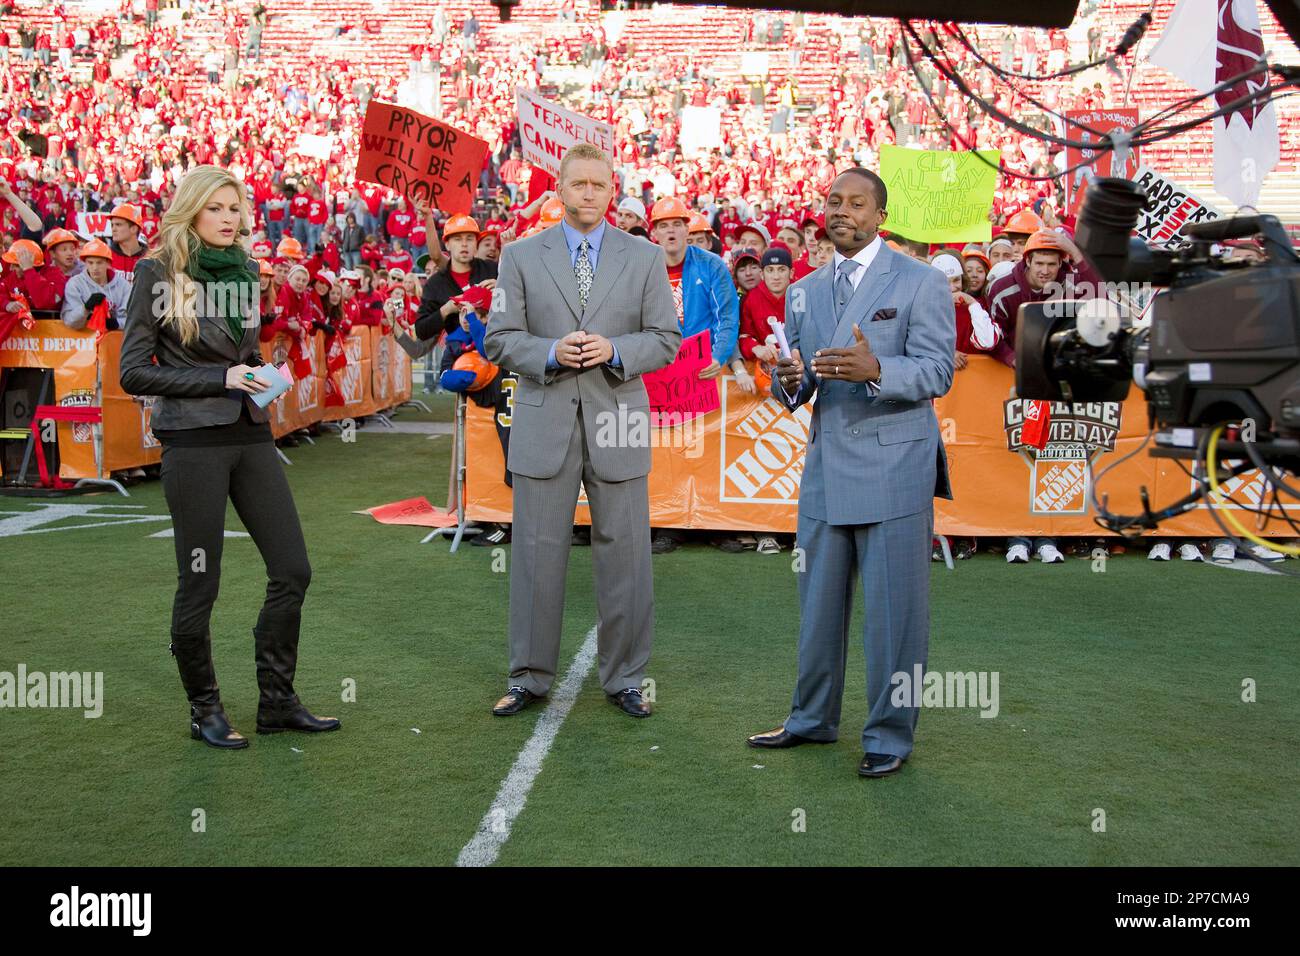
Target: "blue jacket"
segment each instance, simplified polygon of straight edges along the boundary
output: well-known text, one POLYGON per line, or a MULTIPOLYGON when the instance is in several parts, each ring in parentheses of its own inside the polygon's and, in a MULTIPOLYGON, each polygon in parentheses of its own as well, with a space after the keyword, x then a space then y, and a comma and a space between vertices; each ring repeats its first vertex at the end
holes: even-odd
POLYGON ((706 329, 710 331, 713 358, 719 365, 726 366, 736 348, 739 328, 739 299, 730 273, 721 257, 695 246, 688 246, 683 266, 682 283, 684 320, 682 331, 683 339, 706 329))

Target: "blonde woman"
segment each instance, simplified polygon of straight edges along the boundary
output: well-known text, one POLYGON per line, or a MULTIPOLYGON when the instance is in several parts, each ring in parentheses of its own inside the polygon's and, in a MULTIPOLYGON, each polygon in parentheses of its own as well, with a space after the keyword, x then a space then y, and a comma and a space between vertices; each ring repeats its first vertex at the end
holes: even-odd
POLYGON ((302 602, 312 574, 295 505, 275 449, 266 411, 251 400, 268 385, 257 376, 259 328, 258 268, 242 245, 249 229, 247 196, 241 183, 217 166, 199 166, 186 173, 162 219, 157 246, 136 266, 121 357, 120 381, 127 393, 159 396, 152 415, 153 432, 163 446, 161 477, 174 528, 179 575, 171 622, 171 646, 191 708, 191 736, 217 748, 243 748, 249 742, 231 727, 220 700, 211 651, 209 621, 219 585, 227 498, 232 502, 265 561, 268 580, 266 599, 253 632, 259 692, 257 732, 335 730, 339 720, 312 716, 293 691, 302 602))

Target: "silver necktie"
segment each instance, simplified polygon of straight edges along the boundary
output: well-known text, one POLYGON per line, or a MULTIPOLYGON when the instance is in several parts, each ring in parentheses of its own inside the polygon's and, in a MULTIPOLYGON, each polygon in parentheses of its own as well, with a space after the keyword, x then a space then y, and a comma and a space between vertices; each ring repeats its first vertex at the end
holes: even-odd
POLYGON ((854 288, 851 278, 852 274, 861 267, 860 263, 853 259, 845 259, 841 263, 837 272, 835 282, 835 297, 836 319, 842 318, 846 307, 854 292, 854 288))
POLYGON ((580 244, 578 254, 574 266, 574 270, 578 288, 580 306, 584 311, 595 274, 589 256, 590 243, 585 237, 580 244))

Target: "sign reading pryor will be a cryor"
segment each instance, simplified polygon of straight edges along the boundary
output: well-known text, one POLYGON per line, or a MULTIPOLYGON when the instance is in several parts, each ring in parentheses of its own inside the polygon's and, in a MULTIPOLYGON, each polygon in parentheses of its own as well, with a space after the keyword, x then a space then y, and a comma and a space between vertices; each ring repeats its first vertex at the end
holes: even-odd
POLYGON ((468 213, 486 156, 487 144, 465 132, 404 107, 373 101, 368 106, 362 130, 362 147, 358 157, 356 179, 383 185, 411 201, 422 201, 446 213, 468 213))

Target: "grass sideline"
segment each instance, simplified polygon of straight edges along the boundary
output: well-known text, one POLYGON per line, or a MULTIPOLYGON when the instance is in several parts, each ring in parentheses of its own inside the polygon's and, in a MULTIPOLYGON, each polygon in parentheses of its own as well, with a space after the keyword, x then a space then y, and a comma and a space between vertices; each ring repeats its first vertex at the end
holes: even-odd
MULTIPOLYGON (((744 736, 779 724, 790 700, 798 616, 789 556, 725 555, 703 545, 654 558, 658 632, 649 675, 656 681, 656 716, 637 722, 618 713, 589 676, 500 855, 499 864, 939 864, 1240 865, 1300 863, 1300 707, 1293 585, 1284 579, 1174 562, 1159 566, 1132 552, 1093 574, 1089 560, 1011 568, 987 555, 934 573, 930 669, 1000 672, 1000 715, 983 720, 974 709, 923 712, 915 756, 897 777, 869 782, 855 777, 864 707, 861 640, 851 641, 842 738, 836 745, 773 753, 746 749, 744 736), (1244 678, 1258 682, 1258 703, 1241 702, 1244 678), (1094 808, 1106 813, 1106 833, 1092 831, 1094 808), (806 814, 806 833, 791 828, 797 810, 806 814)), ((252 629, 265 579, 252 541, 228 538, 213 633, 222 697, 234 724, 253 740, 249 750, 224 754, 188 740, 186 704, 166 641, 175 570, 171 539, 151 538, 167 521, 121 524, 0 539, 0 578, 6 582, 0 669, 104 671, 106 701, 99 720, 72 710, 0 710, 5 772, 0 775, 0 865, 448 865, 472 836, 541 710, 503 721, 487 711, 504 686, 507 575, 492 573, 492 549, 419 544, 423 529, 381 526, 354 510, 418 494, 444 503, 450 438, 384 434, 367 426, 350 446, 333 436, 291 451, 291 478, 315 573, 305 608, 298 691, 315 711, 344 719, 338 734, 256 736, 252 629), (340 703, 342 681, 356 680, 357 703, 340 703), (198 807, 206 814, 206 833, 191 828, 198 807)), ((564 671, 595 617, 589 549, 573 549, 560 672, 564 671)), ((149 481, 124 498, 100 494, 66 501, 143 505, 123 511, 166 515, 160 485, 149 481)), ((0 511, 37 509, 33 499, 4 498, 0 511)), ((446 421, 445 400, 426 418, 446 421)))

